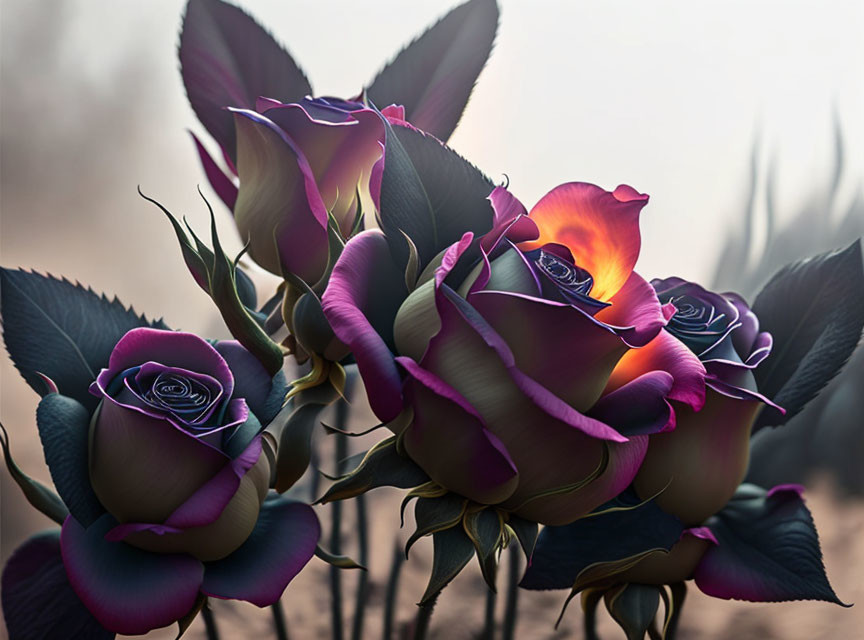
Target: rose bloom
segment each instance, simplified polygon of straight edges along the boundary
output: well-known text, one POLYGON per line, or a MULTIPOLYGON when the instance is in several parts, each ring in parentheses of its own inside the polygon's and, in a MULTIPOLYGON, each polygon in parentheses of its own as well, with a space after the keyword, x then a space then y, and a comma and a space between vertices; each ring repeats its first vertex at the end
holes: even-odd
POLYGON ((633 271, 640 249, 639 214, 649 198, 626 185, 609 192, 591 184, 569 183, 552 190, 529 212, 506 190, 497 187, 489 197, 495 213, 490 229, 480 236, 467 233, 428 265, 409 293, 404 274, 392 257, 383 232, 368 230, 349 241, 334 269, 321 302, 336 336, 353 350, 375 414, 399 435, 405 451, 435 482, 453 492, 542 524, 564 524, 576 519, 620 493, 633 481, 645 456, 650 435, 675 429, 676 420, 670 398, 698 410, 704 401, 705 371, 697 356, 678 341, 668 341, 656 349, 650 364, 634 376, 610 378, 625 355, 652 342, 667 322, 653 287, 633 271))
MULTIPOLYGON (((311 285, 317 284, 326 271, 329 253, 328 223, 332 219, 343 238, 349 238, 357 226, 359 212, 374 213, 380 186, 380 171, 375 168, 383 152, 384 125, 378 113, 360 103, 333 98, 308 98, 299 103, 284 104, 271 99, 259 98, 255 110, 233 109, 237 139, 237 169, 239 189, 230 184, 224 185, 227 195, 223 197, 232 209, 241 238, 248 239, 250 255, 258 264, 274 274, 293 273, 311 285)), ((404 125, 404 108, 390 105, 380 113, 391 122, 404 125)))
MULTIPOLYGON (((139 634, 171 623, 190 612, 199 595, 246 600, 263 607, 277 601, 286 586, 312 556, 321 532, 316 516, 308 505, 268 495, 274 451, 261 432, 282 406, 286 388, 281 372, 274 379, 247 350, 235 341, 208 342, 190 333, 141 328, 129 331, 114 347, 108 366, 100 372, 90 391, 102 400, 90 421, 89 486, 76 486, 74 496, 95 495, 90 512, 74 508, 62 527, 62 556, 70 582, 78 597, 105 628, 118 633, 139 634)), ((65 416, 84 411, 83 406, 70 398, 49 396, 42 402, 65 403, 65 416)))
MULTIPOLYGON (((745 478, 749 460, 751 429, 760 410, 766 405, 783 410, 758 392, 753 372, 770 354, 773 342, 770 333, 759 331, 759 321, 742 297, 734 293, 716 293, 680 278, 668 278, 651 282, 670 315, 669 322, 661 333, 642 350, 629 352, 622 360, 612 377, 623 380, 654 365, 655 351, 668 351, 668 343, 681 343, 699 357, 706 369, 707 396, 704 408, 698 412, 676 403, 677 425, 675 431, 650 435, 647 453, 633 486, 642 499, 656 495, 655 502, 661 509, 679 518, 687 528, 669 554, 654 552, 627 571, 614 577, 619 581, 652 584, 669 584, 692 578, 706 553, 717 541, 710 529, 702 525, 727 505, 745 478)), ((768 492, 768 496, 785 491, 800 492, 800 488, 782 485, 768 492)), ((713 573, 703 571, 706 580, 717 580, 713 573)))
POLYGON ((649 442, 648 453, 635 482, 636 491, 645 499, 663 490, 656 499, 658 505, 690 526, 697 526, 725 506, 743 480, 748 466, 751 429, 760 409, 767 405, 776 406, 758 392, 753 371, 771 353, 772 339, 769 333, 759 331, 759 321, 743 299, 735 293, 713 293, 697 284, 678 278, 651 281, 661 301, 671 306, 672 314, 666 327, 643 351, 630 353, 622 360, 620 371, 623 379, 653 366, 653 351, 668 349, 665 343, 681 343, 699 357, 706 369, 707 393, 705 407, 697 413, 685 406, 677 407, 678 424, 674 433, 655 435, 649 442))

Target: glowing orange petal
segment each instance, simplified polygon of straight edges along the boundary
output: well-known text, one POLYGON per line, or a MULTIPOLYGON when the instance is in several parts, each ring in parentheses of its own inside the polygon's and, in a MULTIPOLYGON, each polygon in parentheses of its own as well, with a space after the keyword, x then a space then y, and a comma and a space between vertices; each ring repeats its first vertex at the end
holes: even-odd
POLYGON ((704 404, 706 392, 705 381, 706 370, 697 356, 679 340, 663 329, 653 340, 644 347, 630 350, 624 355, 613 370, 604 394, 610 392, 651 371, 666 371, 673 376, 674 382, 668 398, 688 404, 694 411, 699 411, 704 404))
POLYGON ((625 185, 618 186, 613 193, 591 184, 574 182, 558 186, 541 199, 529 214, 541 231, 538 240, 520 244, 523 250, 536 249, 549 242, 566 245, 571 251, 578 266, 588 271, 595 281, 590 296, 607 302, 624 284, 632 272, 640 251, 639 213, 648 201, 648 197, 625 185))

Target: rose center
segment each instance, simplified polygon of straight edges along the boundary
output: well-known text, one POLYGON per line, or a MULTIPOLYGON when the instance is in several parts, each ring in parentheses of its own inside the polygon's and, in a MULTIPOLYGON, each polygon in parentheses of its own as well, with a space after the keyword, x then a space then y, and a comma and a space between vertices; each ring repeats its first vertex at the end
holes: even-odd
POLYGON ((703 300, 689 295, 682 295, 668 300, 676 307, 676 311, 669 321, 668 329, 690 332, 706 331, 723 318, 723 314, 717 314, 715 307, 703 300))
POLYGON ((159 375, 150 388, 143 396, 146 401, 156 407, 167 409, 174 412, 183 413, 193 412, 202 410, 209 406, 212 398, 210 389, 200 382, 191 378, 174 373, 163 372, 159 375))
POLYGON ((538 268, 558 285, 574 295, 588 297, 593 286, 593 278, 587 271, 569 263, 555 255, 541 250, 539 256, 535 261, 538 268))

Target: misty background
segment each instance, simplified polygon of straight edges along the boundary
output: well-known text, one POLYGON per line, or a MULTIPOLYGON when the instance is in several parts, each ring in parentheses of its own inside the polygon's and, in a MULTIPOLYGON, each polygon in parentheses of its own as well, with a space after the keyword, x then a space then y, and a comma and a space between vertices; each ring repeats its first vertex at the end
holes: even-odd
MULTIPOLYGON (((496 180, 509 176, 510 188, 528 207, 562 181, 589 181, 610 189, 623 182, 652 196, 642 218, 643 246, 637 269, 648 278, 676 275, 739 290, 750 297, 779 264, 850 242, 864 230, 861 190, 864 173, 864 3, 850 1, 725 1, 721 3, 654 1, 499 0, 501 19, 496 46, 450 145, 496 180)), ((208 214, 195 189, 198 184, 210 195, 187 130, 204 133, 186 100, 175 55, 184 1, 0 0, 0 263, 77 279, 175 327, 218 337, 226 335, 211 304, 187 272, 165 216, 136 195, 136 186, 203 230, 208 214)), ((452 0, 246 0, 240 4, 273 33, 306 72, 317 95, 353 96, 407 42, 457 3, 452 0)), ((757 477, 766 480, 835 466, 841 496, 864 490, 861 388, 864 383, 864 357, 860 354, 817 406, 787 429, 765 434, 754 455, 757 477), (814 444, 815 423, 830 436, 814 444)), ((0 418, 9 431, 15 460, 30 474, 49 483, 33 419, 38 398, 18 376, 4 351, 0 357, 0 418)), ((50 523, 27 505, 3 469, 0 511, 0 556, 4 560, 29 535, 50 523)), ((864 563, 864 550, 838 549, 832 563, 830 538, 826 564, 841 599, 864 598, 860 581, 841 573, 864 563)), ((864 526, 864 514, 828 501, 815 516, 824 540, 864 526)), ((222 237, 233 251, 240 247, 228 210, 216 209, 222 237)), ((854 619, 824 604, 801 604, 795 611, 854 619)), ((849 637, 825 621, 826 634, 800 637, 849 637)), ((262 295, 276 282, 265 274, 256 275, 262 295)), ((717 610, 734 605, 706 599, 717 610)))

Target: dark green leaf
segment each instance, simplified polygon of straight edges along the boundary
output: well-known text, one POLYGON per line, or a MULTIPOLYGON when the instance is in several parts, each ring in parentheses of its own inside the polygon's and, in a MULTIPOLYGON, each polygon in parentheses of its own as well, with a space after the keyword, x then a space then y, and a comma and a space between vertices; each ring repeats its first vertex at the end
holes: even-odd
POLYGON ((319 545, 315 549, 315 556, 332 566, 345 569, 361 569, 366 570, 366 568, 356 562, 348 556, 332 554, 319 545))
POLYGON ((464 528, 474 544, 476 553, 483 577, 490 589, 494 592, 496 588, 496 578, 498 566, 498 552, 501 546, 503 531, 503 523, 495 509, 483 509, 466 515, 464 521, 464 528))
MULTIPOLYGON (((597 616, 597 608, 599 603, 603 598, 603 591, 595 589, 590 589, 583 592, 582 602, 583 614, 583 629, 585 633, 585 640, 600 640, 596 630, 597 616)), ((560 623, 560 617, 557 623, 560 623)), ((561 611, 562 617, 564 612, 561 611)), ((556 629, 558 625, 556 622, 556 629)))
POLYGON ((539 527, 538 523, 521 518, 511 514, 507 524, 511 527, 516 535, 526 557, 527 562, 531 560, 534 550, 539 532, 539 527))
POLYGON ((111 300, 77 284, 32 272, 1 268, 0 273, 0 310, 2 314, 4 341, 13 363, 30 386, 42 396, 47 388, 37 373, 42 373, 54 381, 62 394, 78 400, 90 411, 95 409, 99 399, 88 393, 89 385, 107 364, 114 346, 129 330, 139 327, 167 328, 161 320, 151 322, 122 305, 116 298, 111 300))
POLYGON ((684 528, 678 519, 664 512, 652 501, 642 502, 632 491, 628 490, 596 510, 606 513, 589 516, 564 526, 547 526, 540 532, 531 562, 519 586, 528 589, 553 589, 572 588, 581 573, 591 565, 614 562, 655 549, 669 550, 680 538, 684 528))
POLYGON ((666 603, 667 610, 665 623, 663 629, 662 640, 675 640, 682 610, 686 598, 687 588, 686 582, 680 582, 669 585, 671 598, 666 603))
POLYGON ((319 502, 324 503, 349 498, 382 486, 390 486, 406 489, 421 485, 430 479, 414 462, 398 453, 396 445, 396 437, 394 436, 380 442, 370 449, 358 467, 337 481, 328 489, 319 502))
POLYGON ((318 417, 325 408, 340 398, 339 393, 328 384, 324 384, 303 391, 297 394, 290 403, 285 405, 266 430, 274 431, 278 438, 276 481, 275 488, 280 494, 292 487, 306 471, 311 460, 312 436, 315 427, 318 423, 318 417))
POLYGON ((659 607, 660 599, 660 587, 652 585, 632 584, 627 584, 606 593, 605 600, 607 609, 614 619, 625 632, 628 640, 643 640, 645 635, 653 621, 659 607))
POLYGON ((181 248, 182 254, 187 267, 197 284, 209 295, 211 291, 210 280, 210 275, 213 265, 213 255, 193 234, 197 246, 193 247, 185 231, 176 218, 159 202, 145 195, 139 187, 138 192, 141 197, 156 206, 165 214, 172 226, 181 248), (201 250, 206 250, 206 255, 202 255, 201 250))
POLYGON ((406 560, 413 544, 422 537, 444 529, 458 525, 461 521, 466 505, 467 500, 459 495, 449 493, 442 496, 434 498, 419 497, 415 505, 415 515, 416 529, 407 542, 405 548, 406 560))
POLYGON ((234 263, 224 252, 219 241, 213 210, 205 199, 211 218, 211 237, 213 245, 214 263, 210 276, 211 296, 232 336, 257 358, 271 375, 275 375, 283 366, 284 356, 280 346, 270 339, 240 299, 236 284, 235 275, 236 271, 234 263))
POLYGON ((385 158, 380 197, 380 220, 392 253, 403 270, 407 269, 410 257, 409 246, 403 234, 407 235, 416 248, 419 260, 416 270, 420 274, 434 256, 458 240, 468 231, 483 234, 490 230, 493 218, 493 211, 487 198, 494 187, 493 183, 474 166, 434 138, 405 127, 388 125, 386 129, 385 158))
POLYGON ((40 640, 54 638, 109 640, 114 638, 115 634, 105 629, 92 615, 76 595, 68 580, 60 549, 60 531, 55 529, 38 534, 30 538, 12 554, 2 572, 2 607, 7 630, 11 640, 40 640))
POLYGON ((37 409, 37 424, 46 460, 54 485, 69 511, 83 526, 87 527, 105 512, 90 484, 88 459, 89 431, 91 415, 77 400, 55 393, 44 396, 37 409))
POLYGON ((399 53, 395 59, 380 72, 367 90, 368 99, 381 108, 394 103, 403 105, 406 110, 406 117, 414 125, 446 142, 457 125, 479 75, 482 70, 493 47, 499 15, 496 0, 472 0, 454 9, 399 53))
POLYGON ((63 523, 69 512, 66 506, 57 494, 40 482, 31 478, 20 469, 12 457, 9 442, 8 434, 4 426, 0 422, 0 446, 3 450, 4 461, 11 476, 19 486, 30 504, 40 512, 59 524, 63 523))
POLYGON ((770 332, 775 340, 772 352, 754 371, 759 391, 787 410, 785 416, 769 407, 764 410, 757 421, 754 432, 762 427, 784 424, 803 409, 845 365, 859 341, 864 325, 864 273, 861 244, 859 239, 844 250, 839 250, 787 265, 772 278, 755 299, 752 309, 759 319, 761 329, 770 332))
POLYGON ((259 95, 287 102, 298 102, 312 91, 308 80, 289 54, 259 25, 240 8, 218 0, 190 0, 183 23, 178 52, 183 80, 191 106, 204 126, 232 159, 236 161, 236 142, 233 117, 224 107, 253 108, 259 95))
POLYGON ((434 599, 465 566, 474 554, 474 546, 462 527, 454 527, 433 533, 433 565, 429 582, 419 604, 422 605, 434 599))
POLYGON ((826 578, 817 532, 811 515, 800 495, 801 488, 794 485, 781 485, 768 492, 754 485, 743 484, 724 509, 706 523, 718 540, 718 544, 709 548, 694 572, 697 586, 704 592, 715 597, 760 602, 779 602, 797 600, 820 600, 841 604, 826 578))
POLYGON ((250 277, 240 268, 236 266, 235 271, 235 279, 239 298, 241 302, 248 310, 253 311, 257 308, 257 292, 254 284, 250 277))

